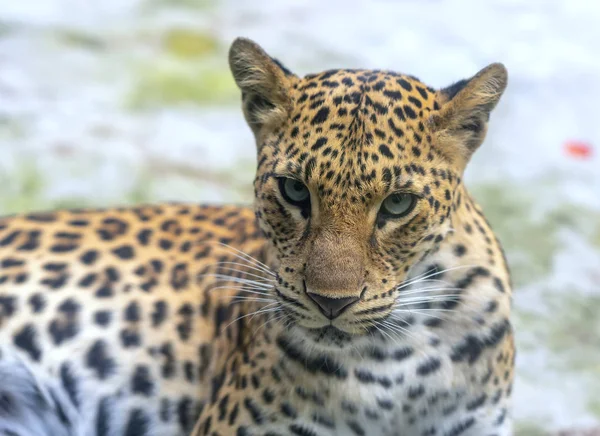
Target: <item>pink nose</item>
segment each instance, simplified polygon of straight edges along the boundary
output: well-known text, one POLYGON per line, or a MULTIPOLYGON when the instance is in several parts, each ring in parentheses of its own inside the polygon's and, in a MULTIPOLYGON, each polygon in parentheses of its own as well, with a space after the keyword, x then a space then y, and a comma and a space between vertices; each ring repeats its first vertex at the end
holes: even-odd
POLYGON ((337 317, 352 305, 357 302, 360 298, 355 296, 338 298, 332 298, 326 297, 307 291, 307 295, 317 304, 323 314, 330 319, 333 319, 337 317))

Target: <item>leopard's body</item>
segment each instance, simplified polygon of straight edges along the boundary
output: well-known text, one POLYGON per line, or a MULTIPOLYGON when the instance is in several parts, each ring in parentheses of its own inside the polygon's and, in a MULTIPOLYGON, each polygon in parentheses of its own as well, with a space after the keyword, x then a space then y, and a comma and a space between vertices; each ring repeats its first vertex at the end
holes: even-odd
POLYGON ((510 323, 510 280, 502 250, 481 211, 463 185, 462 174, 471 154, 484 139, 488 118, 506 85, 506 70, 496 63, 470 79, 436 92, 413 77, 373 70, 339 70, 298 78, 248 40, 235 41, 230 59, 234 76, 243 93, 245 115, 256 137, 258 162, 255 207, 168 205, 24 215, 0 219, 0 380, 0 434, 16 435, 245 435, 502 436, 511 434, 510 403, 515 348, 510 323))

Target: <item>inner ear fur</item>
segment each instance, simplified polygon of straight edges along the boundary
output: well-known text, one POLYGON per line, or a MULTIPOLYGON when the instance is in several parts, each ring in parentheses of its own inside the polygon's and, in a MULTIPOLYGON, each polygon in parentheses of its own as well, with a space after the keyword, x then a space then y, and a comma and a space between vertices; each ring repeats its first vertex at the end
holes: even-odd
POLYGON ((491 111, 495 108, 507 86, 508 76, 506 68, 500 63, 494 63, 483 69, 470 79, 462 80, 437 92, 441 106, 440 110, 432 115, 430 122, 433 128, 435 144, 454 162, 464 167, 473 153, 481 144, 485 138, 491 111))
POLYGON ((291 109, 292 103, 289 91, 295 76, 280 63, 271 57, 256 43, 246 38, 237 38, 232 44, 229 53, 229 65, 235 81, 242 92, 242 99, 243 111, 247 122, 257 137, 265 127, 281 123, 285 120, 291 109))

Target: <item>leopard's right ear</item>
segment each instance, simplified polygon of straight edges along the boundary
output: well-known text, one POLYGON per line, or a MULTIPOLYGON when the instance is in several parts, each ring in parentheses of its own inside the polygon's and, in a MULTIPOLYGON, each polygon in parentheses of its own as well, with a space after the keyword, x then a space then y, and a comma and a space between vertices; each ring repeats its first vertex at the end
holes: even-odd
POLYGON ((234 78, 242 93, 243 109, 246 120, 257 138, 268 127, 282 123, 290 112, 292 104, 289 91, 293 81, 297 78, 293 74, 277 61, 269 56, 257 43, 245 38, 237 38, 233 43, 229 52, 229 64, 234 78))

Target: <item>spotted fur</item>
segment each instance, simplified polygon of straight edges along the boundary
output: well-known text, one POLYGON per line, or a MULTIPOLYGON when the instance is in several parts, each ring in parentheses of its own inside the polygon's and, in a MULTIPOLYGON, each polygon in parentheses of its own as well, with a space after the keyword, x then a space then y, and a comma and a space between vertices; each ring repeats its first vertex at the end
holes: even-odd
MULTIPOLYGON (((483 143, 490 114, 507 85, 505 67, 494 63, 473 77, 437 91, 413 77, 387 71, 363 70, 333 70, 299 78, 249 40, 238 38, 230 50, 231 69, 242 94, 244 115, 256 139, 258 156, 254 208, 166 205, 93 211, 62 211, 0 219, 0 362, 26 362, 28 383, 44 391, 59 390, 61 401, 46 401, 40 421, 51 415, 54 427, 70 435, 244 435, 503 436, 511 434, 510 403, 515 348, 510 321, 511 282, 500 244, 462 182, 463 172, 472 154, 483 143), (395 194, 412 201, 403 215, 388 213, 384 201, 395 194), (285 188, 288 178, 311 195, 301 201, 291 200, 285 188), (68 406, 70 414, 61 419, 58 409, 68 406)), ((5 389, 7 397, 19 399, 13 389, 5 389)), ((24 425, 17 414, 10 425, 24 425)))

